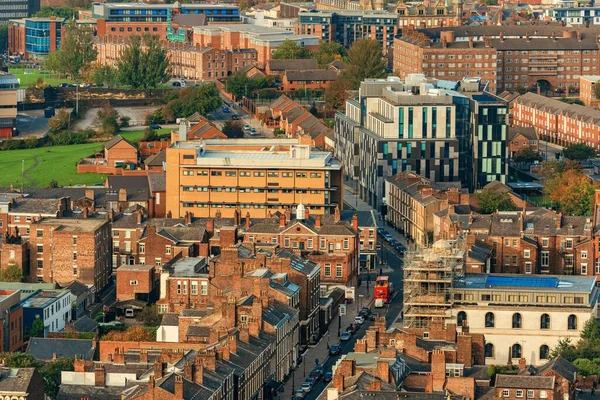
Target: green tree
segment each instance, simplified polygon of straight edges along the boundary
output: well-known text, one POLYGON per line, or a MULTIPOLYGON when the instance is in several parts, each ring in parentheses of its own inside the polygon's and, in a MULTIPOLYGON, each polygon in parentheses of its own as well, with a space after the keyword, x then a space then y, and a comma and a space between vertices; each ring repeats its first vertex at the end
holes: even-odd
POLYGON ((332 82, 325 92, 324 98, 326 109, 329 111, 337 111, 343 109, 345 106, 346 101, 348 97, 348 92, 351 88, 351 84, 347 79, 339 78, 332 82))
POLYGON ((49 54, 46 60, 46 68, 47 68, 59 73, 63 73, 74 78, 78 78, 82 70, 90 65, 97 58, 97 52, 93 43, 93 35, 89 30, 78 27, 74 20, 65 25, 65 33, 59 50, 49 54))
POLYGON ((14 352, 12 353, 0 353, 0 359, 4 360, 4 365, 9 368, 38 368, 42 365, 29 353, 14 352))
POLYGON ((143 322, 145 326, 159 326, 162 320, 162 315, 158 313, 156 305, 152 304, 143 308, 138 317, 143 322))
POLYGON ((348 60, 342 76, 349 81, 352 89, 358 89, 361 82, 368 78, 383 78, 387 76, 386 69, 386 63, 383 57, 381 47, 377 41, 370 39, 357 39, 348 51, 348 60))
POLYGON ((585 106, 585 103, 581 100, 577 98, 571 98, 563 97, 559 99, 562 102, 569 104, 573 104, 578 105, 585 106))
POLYGON ((479 211, 483 214, 490 214, 496 211, 508 211, 516 209, 516 208, 510 197, 507 193, 501 193, 487 189, 484 189, 476 195, 479 211))
POLYGON ((32 324, 30 331, 30 337, 44 337, 44 333, 45 329, 43 321, 41 320, 39 316, 36 316, 36 317, 32 324))
POLYGON ((107 86, 108 88, 112 88, 118 86, 119 80, 119 74, 117 70, 113 67, 109 65, 105 65, 96 67, 92 74, 92 79, 94 83, 98 86, 107 86))
POLYGON ((565 158, 572 160, 584 160, 592 158, 596 156, 596 151, 594 148, 582 143, 577 143, 579 144, 574 144, 563 148, 563 154, 565 158))
POLYGON ((34 17, 50 17, 54 16, 59 18, 63 18, 66 20, 72 20, 74 16, 77 12, 74 8, 67 6, 42 6, 40 10, 34 14, 34 17))
POLYGON ((72 358, 59 358, 43 365, 39 370, 45 384, 45 394, 51 399, 55 399, 59 390, 61 382, 61 371, 74 371, 74 362, 72 358))
POLYGON ((549 196, 551 200, 559 203, 561 211, 567 214, 579 216, 591 214, 593 207, 595 189, 587 176, 579 169, 568 168, 562 172, 555 173, 555 175, 545 181, 545 185, 544 190, 549 196))
POLYGON ((600 85, 598 84, 597 83, 594 87, 594 91, 595 97, 596 99, 600 99, 600 85))
POLYGON ((269 81, 265 78, 260 78, 252 79, 244 74, 238 73, 228 78, 226 82, 226 92, 233 94, 236 98, 240 98, 243 96, 253 97, 253 93, 255 90, 264 88, 269 86, 269 81))
POLYGON ((59 186, 59 184, 57 180, 56 179, 52 179, 49 184, 48 187, 51 188, 58 188, 59 186))
POLYGON ((581 339, 595 340, 600 339, 600 326, 596 318, 592 317, 587 321, 586 321, 581 332, 581 339))
POLYGON ((67 2, 66 2, 69 7, 81 9, 88 9, 90 8, 92 4, 92 0, 67 0, 67 2))
POLYGON ((142 38, 136 36, 132 36, 129 44, 124 50, 120 58, 117 63, 117 67, 120 82, 135 89, 141 88, 145 89, 150 88, 155 88, 169 79, 169 61, 167 55, 166 49, 162 47, 157 36, 151 35, 146 35, 142 38))
POLYGON ((524 148, 516 153, 514 157, 513 156, 513 161, 518 162, 528 162, 541 161, 543 160, 543 156, 539 151, 535 151, 531 149, 527 148, 524 148))
POLYGON ((329 42, 321 40, 319 43, 319 46, 314 55, 318 62, 320 66, 325 66, 335 60, 341 59, 347 55, 346 50, 342 44, 335 42, 329 42))
POLYGON ((97 113, 96 117, 96 121, 101 127, 102 133, 106 136, 112 136, 119 132, 120 128, 119 121, 119 114, 113 107, 108 106, 100 109, 97 113))
POLYGON ((231 120, 227 120, 224 125, 222 131, 228 138, 242 138, 244 137, 244 133, 243 128, 240 122, 238 121, 231 120))
POLYGON ((572 349, 572 342, 570 338, 561 338, 558 342, 555 347, 551 349, 550 354, 549 353, 550 358, 554 358, 558 356, 559 355, 563 355, 564 357, 564 353, 572 349))
POLYGON ((4 53, 7 50, 8 46, 8 26, 9 25, 5 24, 4 25, 0 25, 0 53, 4 53))
POLYGON ((273 59, 306 59, 312 57, 312 53, 303 46, 299 45, 297 42, 287 39, 276 49, 272 56, 273 59))
POLYGON ((61 109, 56 112, 56 114, 48 120, 48 125, 52 133, 57 133, 64 130, 68 128, 70 119, 69 113, 65 109, 61 109))
POLYGON ((0 271, 0 281, 5 282, 24 282, 24 277, 23 272, 20 266, 16 265, 10 265, 0 271))

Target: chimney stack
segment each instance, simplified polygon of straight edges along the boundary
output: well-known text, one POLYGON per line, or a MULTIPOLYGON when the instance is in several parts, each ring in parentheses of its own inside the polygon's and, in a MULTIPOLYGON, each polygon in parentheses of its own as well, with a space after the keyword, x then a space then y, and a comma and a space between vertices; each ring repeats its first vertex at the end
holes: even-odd
POLYGON ((358 218, 357 214, 354 214, 352 217, 352 227, 357 233, 358 231, 358 218))
POLYGON ((183 379, 180 375, 176 375, 175 378, 175 390, 174 397, 177 399, 184 399, 183 383, 183 379))
POLYGON ((285 228, 286 221, 286 217, 284 213, 283 212, 280 216, 280 228, 285 228))
POLYGON ((127 192, 126 188, 120 188, 118 194, 118 201, 121 202, 127 202, 127 192))
POLYGON ((247 212, 245 218, 245 228, 248 229, 249 229, 251 225, 250 214, 251 213, 247 212))
POLYGON ((315 227, 320 228, 321 226, 321 217, 322 216, 318 215, 316 216, 315 217, 315 227))

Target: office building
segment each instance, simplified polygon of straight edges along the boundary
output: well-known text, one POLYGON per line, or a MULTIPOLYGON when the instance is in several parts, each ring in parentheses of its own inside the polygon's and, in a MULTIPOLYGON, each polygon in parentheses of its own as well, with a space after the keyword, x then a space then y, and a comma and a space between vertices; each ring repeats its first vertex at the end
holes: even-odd
POLYGON ((48 17, 50 18, 26 18, 18 20, 10 20, 8 23, 8 52, 14 55, 17 54, 29 59, 42 59, 50 53, 54 52, 59 48, 63 34, 64 18, 48 17))
POLYGON ((585 6, 580 6, 572 5, 574 6, 553 7, 545 10, 546 14, 555 20, 570 26, 584 25, 585 26, 600 24, 600 7, 589 4, 585 6))
POLYGON ((600 75, 583 75, 579 77, 580 81, 579 86, 580 91, 579 94, 579 98, 585 105, 589 107, 598 108, 599 101, 596 95, 596 90, 598 82, 600 82, 600 75))
POLYGON ((21 18, 25 18, 29 17, 35 13, 40 10, 40 0, 2 0, 0 8, 0 24, 5 24, 11 19, 21 18))
POLYGON ((197 141, 185 141, 186 131, 183 124, 178 141, 168 148, 166 158, 167 184, 166 207, 175 219, 190 213, 197 217, 232 217, 236 209, 240 209, 242 215, 249 213, 252 218, 264 218, 278 211, 293 210, 301 203, 313 214, 331 214, 336 207, 342 207, 343 184, 341 174, 341 164, 330 152, 314 150, 308 145, 303 144, 302 139, 212 139, 197 141))
POLYGON ((75 298, 69 290, 50 290, 48 291, 38 291, 22 301, 23 313, 24 327, 31 328, 35 320, 39 318, 44 323, 44 338, 50 333, 63 331, 71 319, 71 306, 75 298))
POLYGON ((585 322, 597 316, 598 293, 595 277, 555 276, 540 276, 467 274, 454 280, 453 289, 444 294, 453 304, 446 314, 447 320, 454 322, 459 326, 466 326, 471 334, 480 333, 485 334, 485 364, 498 365, 525 357, 532 364, 538 366, 550 360, 550 350, 556 347, 559 341, 567 338, 573 341, 578 341, 585 322))
POLYGON ((471 187, 473 179, 473 169, 471 153, 471 136, 469 122, 469 97, 450 89, 456 88, 457 84, 453 82, 436 82, 425 78, 421 75, 410 75, 403 81, 395 77, 384 79, 369 79, 361 83, 358 97, 347 100, 345 114, 336 114, 335 138, 336 154, 357 181, 361 198, 379 210, 385 198, 385 177, 392 176, 399 172, 410 171, 436 182, 461 182, 466 187, 471 187))
POLYGON ((17 92, 19 88, 19 82, 15 76, 7 73, 0 72, 0 139, 5 138, 10 138, 15 135, 16 131, 17 103, 17 92))

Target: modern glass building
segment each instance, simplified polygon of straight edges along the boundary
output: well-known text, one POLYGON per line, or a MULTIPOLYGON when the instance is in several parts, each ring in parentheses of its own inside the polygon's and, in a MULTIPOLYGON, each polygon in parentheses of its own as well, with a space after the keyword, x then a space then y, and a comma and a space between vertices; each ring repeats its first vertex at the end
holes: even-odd
POLYGON ((240 22, 239 8, 233 5, 219 4, 187 4, 179 5, 179 3, 171 4, 122 3, 94 3, 92 7, 92 17, 96 19, 103 19, 109 22, 162 22, 166 24, 169 11, 176 9, 182 14, 186 15, 193 14, 205 14, 207 22, 240 22))
POLYGON ((0 24, 5 24, 9 19, 24 18, 28 17, 33 14, 40 10, 40 0, 0 0, 0 24))
POLYGON ((37 18, 27 18, 25 21, 25 49, 29 56, 30 57, 37 58, 42 57, 54 51, 60 47, 62 36, 62 28, 64 21, 63 19, 37 18))

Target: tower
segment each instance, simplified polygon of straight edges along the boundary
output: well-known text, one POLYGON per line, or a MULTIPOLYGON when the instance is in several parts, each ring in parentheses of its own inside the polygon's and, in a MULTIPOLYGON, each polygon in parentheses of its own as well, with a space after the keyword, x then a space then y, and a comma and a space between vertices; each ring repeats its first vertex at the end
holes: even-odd
POLYGON ((462 21, 463 9, 462 0, 453 0, 453 6, 455 14, 455 26, 460 26, 462 25, 462 21))

